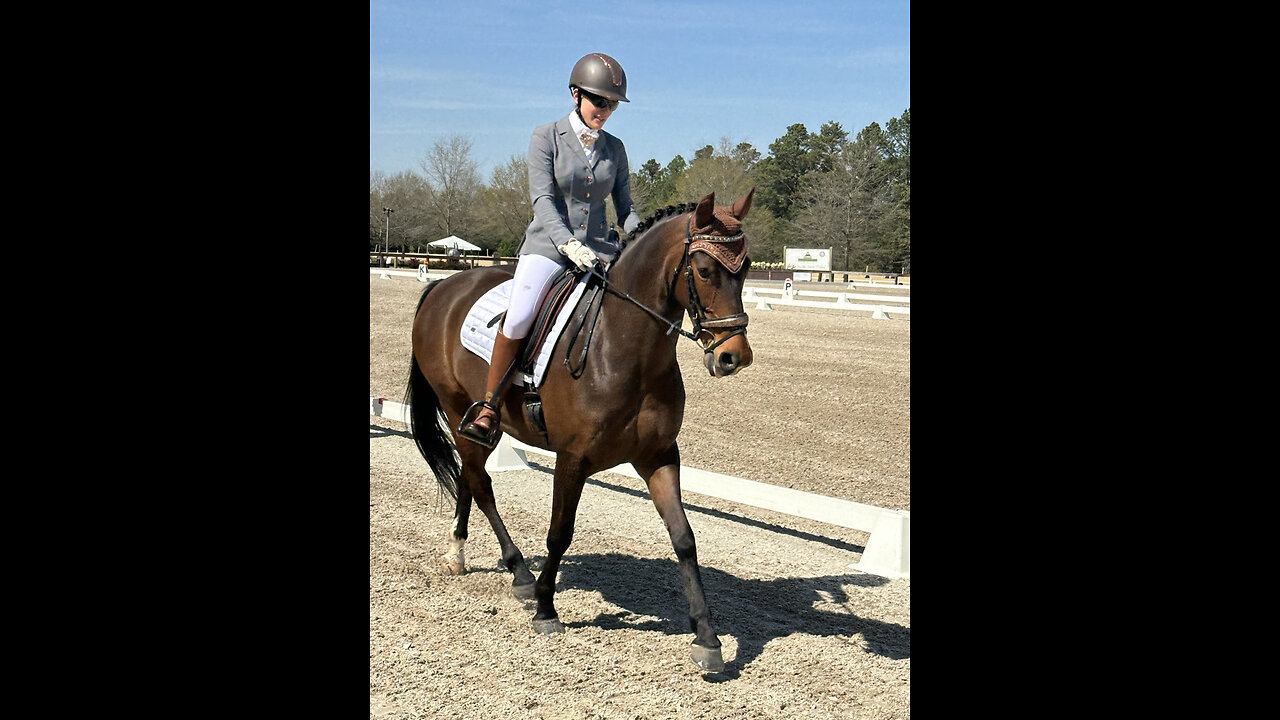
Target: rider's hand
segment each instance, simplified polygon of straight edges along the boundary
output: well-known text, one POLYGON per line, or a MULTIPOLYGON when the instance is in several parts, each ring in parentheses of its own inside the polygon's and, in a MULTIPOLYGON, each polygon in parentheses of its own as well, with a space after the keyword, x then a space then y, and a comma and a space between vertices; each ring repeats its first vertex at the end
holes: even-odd
POLYGON ((582 271, 588 270, 594 266, 598 259, 595 253, 575 239, 563 245, 558 246, 558 251, 570 259, 582 271))

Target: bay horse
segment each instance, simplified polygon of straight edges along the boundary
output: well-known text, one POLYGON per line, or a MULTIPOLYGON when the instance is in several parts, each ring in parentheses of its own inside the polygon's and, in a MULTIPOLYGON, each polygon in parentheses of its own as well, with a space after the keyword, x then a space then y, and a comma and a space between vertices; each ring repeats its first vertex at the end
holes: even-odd
POLYGON ((538 633, 564 632, 553 603, 558 568, 573 536, 577 509, 586 479, 592 474, 629 462, 644 480, 677 554, 693 633, 691 659, 707 672, 722 672, 724 663, 700 576, 695 540, 681 501, 679 436, 686 398, 675 346, 682 335, 703 346, 705 366, 712 377, 730 376, 753 362, 741 292, 750 262, 740 224, 750 209, 754 189, 730 207, 714 205, 714 191, 695 204, 667 207, 640 225, 604 275, 591 271, 604 286, 594 326, 580 367, 571 367, 569 354, 575 339, 567 330, 556 342, 551 355, 566 362, 550 362, 540 387, 545 437, 523 412, 521 393, 509 389, 501 403, 501 430, 524 443, 555 452, 553 494, 545 563, 536 581, 500 518, 485 462, 492 449, 459 437, 457 429, 467 408, 484 393, 488 362, 461 345, 460 330, 472 306, 487 291, 514 276, 514 265, 473 268, 429 284, 421 295, 412 326, 411 370, 405 397, 413 437, 442 489, 457 501, 445 567, 455 575, 466 572, 464 549, 473 501, 486 516, 501 547, 503 564, 513 573, 512 592, 520 600, 537 600, 532 625, 538 633), (679 325, 687 311, 694 329, 686 331, 679 325))

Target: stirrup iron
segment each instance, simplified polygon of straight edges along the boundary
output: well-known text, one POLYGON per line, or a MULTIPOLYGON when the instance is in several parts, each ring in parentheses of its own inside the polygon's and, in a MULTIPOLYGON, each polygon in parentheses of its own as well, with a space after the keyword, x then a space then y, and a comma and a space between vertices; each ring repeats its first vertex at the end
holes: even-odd
POLYGON ((472 404, 464 413, 457 430, 459 436, 469 439, 490 449, 496 447, 501 430, 501 420, 499 408, 488 402, 481 400, 472 404), (483 433, 480 428, 473 429, 473 424, 481 409, 487 407, 497 415, 488 433, 483 433))

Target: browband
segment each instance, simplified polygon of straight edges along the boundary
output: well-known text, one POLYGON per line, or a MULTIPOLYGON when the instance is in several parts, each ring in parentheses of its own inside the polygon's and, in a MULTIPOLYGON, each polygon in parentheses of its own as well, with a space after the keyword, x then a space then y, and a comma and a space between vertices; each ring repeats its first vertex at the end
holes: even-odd
POLYGON ((710 235, 691 235, 688 252, 703 252, 711 256, 732 273, 737 273, 742 267, 747 254, 744 234, 740 232, 733 236, 725 237, 710 235))

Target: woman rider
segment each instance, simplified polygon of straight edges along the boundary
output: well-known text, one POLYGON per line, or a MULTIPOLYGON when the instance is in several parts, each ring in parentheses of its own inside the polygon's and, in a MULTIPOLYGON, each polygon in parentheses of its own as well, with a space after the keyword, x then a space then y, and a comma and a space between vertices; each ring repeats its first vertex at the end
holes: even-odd
POLYGON ((520 347, 530 330, 541 298, 565 268, 590 269, 598 260, 607 263, 613 261, 621 247, 607 239, 605 198, 612 196, 621 227, 628 235, 642 222, 632 205, 629 189, 629 163, 622 141, 601 129, 620 102, 628 102, 626 76, 620 64, 607 54, 593 53, 584 56, 573 66, 569 83, 575 109, 563 118, 534 128, 527 158, 528 174, 534 215, 521 242, 508 308, 496 336, 482 402, 473 420, 464 417, 457 431, 461 436, 493 448, 500 420, 500 401, 506 386, 498 387, 518 357, 520 347))

